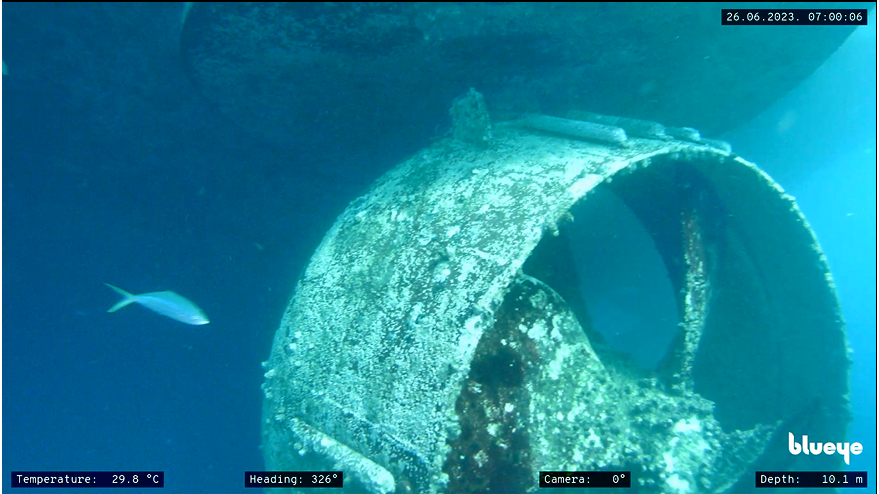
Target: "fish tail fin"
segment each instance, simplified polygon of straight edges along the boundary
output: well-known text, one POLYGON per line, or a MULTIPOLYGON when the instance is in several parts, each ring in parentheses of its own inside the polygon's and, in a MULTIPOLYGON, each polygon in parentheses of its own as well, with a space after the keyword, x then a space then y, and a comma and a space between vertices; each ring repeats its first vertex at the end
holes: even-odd
POLYGON ((112 289, 124 298, 118 302, 110 308, 107 312, 112 313, 117 311, 136 301, 135 296, 132 294, 115 286, 105 283, 105 285, 112 289))

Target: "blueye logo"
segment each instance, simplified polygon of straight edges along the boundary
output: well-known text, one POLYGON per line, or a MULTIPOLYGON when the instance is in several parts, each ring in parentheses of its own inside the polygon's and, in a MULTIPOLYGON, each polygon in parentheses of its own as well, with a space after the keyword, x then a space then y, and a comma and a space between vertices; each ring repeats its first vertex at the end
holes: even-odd
POLYGON ((858 441, 851 444, 847 442, 843 443, 838 443, 829 442, 825 443, 817 442, 819 443, 808 442, 808 435, 803 435, 801 444, 796 442, 794 434, 789 432, 789 450, 791 454, 797 455, 802 452, 806 454, 818 455, 822 454, 831 455, 835 453, 843 455, 846 465, 850 464, 850 458, 849 453, 858 455, 863 451, 863 446, 858 441))

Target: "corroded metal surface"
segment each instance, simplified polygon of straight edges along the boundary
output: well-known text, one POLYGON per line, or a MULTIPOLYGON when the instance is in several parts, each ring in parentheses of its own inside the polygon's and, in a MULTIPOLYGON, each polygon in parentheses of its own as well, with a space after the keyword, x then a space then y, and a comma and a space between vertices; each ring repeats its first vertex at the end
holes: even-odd
MULTIPOLYGON (((388 143, 415 146, 434 134, 434 127, 443 121, 450 100, 472 85, 480 89, 495 112, 537 112, 562 116, 571 108, 661 121, 668 125, 697 127, 711 137, 749 120, 810 75, 846 38, 856 26, 798 26, 792 29, 766 29, 761 26, 721 26, 719 3, 572 2, 254 3, 196 2, 186 17, 180 44, 184 63, 203 95, 255 136, 281 147, 324 149, 343 139, 349 147, 374 149, 388 143)), ((788 3, 785 8, 872 8, 872 4, 788 3)))
POLYGON ((847 357, 843 324, 825 260, 794 201, 753 165, 715 146, 669 139, 628 137, 623 146, 537 133, 513 124, 498 126, 486 147, 445 139, 418 153, 381 178, 368 193, 352 202, 323 240, 301 278, 278 331, 266 369, 263 445, 268 470, 343 469, 352 492, 522 491, 535 488, 537 470, 631 469, 642 492, 718 492, 737 483, 760 454, 781 458, 772 435, 799 420, 808 420, 812 430, 841 437, 847 419, 847 357), (553 288, 522 271, 540 241, 557 235, 571 208, 597 186, 612 188, 655 232, 663 229, 643 208, 672 208, 671 242, 654 237, 679 294, 680 334, 660 372, 644 374, 599 344, 553 288), (772 348, 772 358, 753 346, 761 337, 772 348), (653 193, 667 194, 665 201, 637 202, 653 193), (789 348, 784 342, 796 333, 802 337, 789 348), (515 472, 503 478, 491 477, 499 471, 515 472))

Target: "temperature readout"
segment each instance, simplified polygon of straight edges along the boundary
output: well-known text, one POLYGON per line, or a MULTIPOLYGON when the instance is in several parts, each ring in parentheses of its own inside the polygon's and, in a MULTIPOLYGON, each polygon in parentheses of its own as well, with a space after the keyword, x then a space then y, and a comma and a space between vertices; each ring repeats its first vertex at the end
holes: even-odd
POLYGON ((12 487, 77 487, 100 488, 127 487, 147 488, 151 487, 160 488, 164 487, 164 471, 67 471, 37 472, 33 471, 25 472, 13 471, 12 476, 12 487))

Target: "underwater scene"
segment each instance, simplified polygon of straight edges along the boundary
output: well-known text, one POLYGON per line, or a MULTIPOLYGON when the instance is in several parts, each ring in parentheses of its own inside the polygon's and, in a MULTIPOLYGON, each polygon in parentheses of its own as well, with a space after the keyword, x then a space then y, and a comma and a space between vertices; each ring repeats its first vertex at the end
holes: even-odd
POLYGON ((876 301, 877 39, 875 3, 516 3, 52 3, 2 4, 2 491, 224 493, 262 492, 433 493, 633 492, 638 493, 876 492, 876 301))

